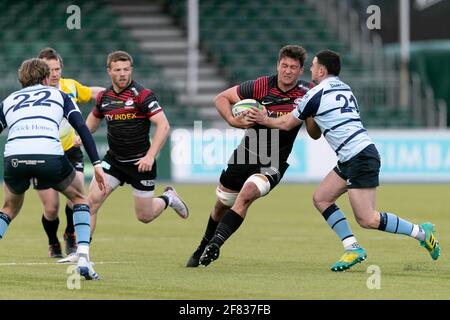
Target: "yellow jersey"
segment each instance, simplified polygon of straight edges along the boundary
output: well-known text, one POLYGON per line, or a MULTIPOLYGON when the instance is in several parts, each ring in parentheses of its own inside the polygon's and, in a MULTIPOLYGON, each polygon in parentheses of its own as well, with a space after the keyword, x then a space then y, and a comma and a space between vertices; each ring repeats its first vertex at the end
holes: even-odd
MULTIPOLYGON (((62 78, 59 81, 59 87, 58 89, 68 94, 71 99, 76 103, 85 103, 90 101, 92 93, 91 89, 81 84, 75 80, 62 78)), ((62 146, 65 152, 74 146, 75 131, 69 123, 64 117, 61 122, 60 127, 59 134, 62 146)))

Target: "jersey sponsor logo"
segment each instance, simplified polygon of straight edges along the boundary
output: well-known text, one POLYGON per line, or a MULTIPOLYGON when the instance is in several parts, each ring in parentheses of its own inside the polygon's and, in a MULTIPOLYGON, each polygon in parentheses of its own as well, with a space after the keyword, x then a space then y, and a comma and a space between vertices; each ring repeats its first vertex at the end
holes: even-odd
POLYGON ((275 117, 275 118, 283 116, 287 114, 289 114, 292 112, 290 111, 271 111, 267 110, 268 116, 271 117, 275 117))
POLYGON ((125 109, 134 108, 133 106, 134 102, 133 99, 128 99, 125 103, 125 107, 124 107, 125 109))
POLYGON ((306 90, 307 91, 311 89, 307 86, 303 84, 299 84, 298 87, 298 88, 306 90))
POLYGON ((140 182, 143 186, 150 187, 155 185, 155 184, 153 180, 141 180, 140 182))
POLYGON ((82 162, 76 162, 74 167, 77 169, 81 169, 84 168, 84 163, 82 162))
POLYGON ((18 165, 18 159, 11 159, 11 163, 12 167, 16 168, 18 165))
POLYGON ((159 105, 158 101, 154 101, 150 102, 150 103, 148 107, 151 111, 155 111, 161 109, 160 105, 159 105))
POLYGON ((294 100, 294 104, 297 105, 301 103, 304 97, 300 97, 294 100))
POLYGON ((136 97, 137 95, 138 97, 139 93, 135 87, 131 87, 130 89, 136 97))
POLYGON ((12 167, 16 168, 20 164, 30 165, 35 166, 39 164, 43 164, 47 162, 44 160, 21 160, 14 158, 15 159, 11 159, 11 163, 12 167))
POLYGON ((134 119, 137 117, 136 114, 137 113, 129 113, 125 114, 112 114, 114 115, 109 114, 105 114, 105 117, 107 121, 121 121, 134 119))

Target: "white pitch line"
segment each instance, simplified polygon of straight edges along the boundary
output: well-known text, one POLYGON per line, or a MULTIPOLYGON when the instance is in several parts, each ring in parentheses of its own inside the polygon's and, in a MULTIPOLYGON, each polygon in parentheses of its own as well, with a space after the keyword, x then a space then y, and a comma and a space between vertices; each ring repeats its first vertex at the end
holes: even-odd
MULTIPOLYGON (((4 263, 0 263, 0 266, 25 266, 44 265, 72 265, 75 263, 67 263, 47 262, 21 262, 23 263, 17 262, 8 262, 4 263)), ((105 264, 128 264, 132 262, 107 261, 101 261, 99 262, 93 262, 94 265, 105 264)))

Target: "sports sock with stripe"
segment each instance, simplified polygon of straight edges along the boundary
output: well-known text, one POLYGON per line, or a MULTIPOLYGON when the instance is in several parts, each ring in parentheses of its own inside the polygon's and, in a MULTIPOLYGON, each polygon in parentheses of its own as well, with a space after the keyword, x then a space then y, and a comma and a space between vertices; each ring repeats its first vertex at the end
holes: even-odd
POLYGON ((392 213, 386 212, 380 212, 380 224, 377 230, 379 230, 391 233, 400 234, 404 234, 415 238, 418 240, 425 240, 425 234, 423 230, 420 226, 403 219, 392 213))
POLYGON ((87 247, 87 251, 90 243, 90 210, 88 205, 82 204, 78 204, 73 207, 74 214, 73 215, 74 227, 76 235, 79 252, 85 253, 87 247), (86 248, 79 248, 81 246, 86 248))
POLYGON ((353 234, 346 218, 343 212, 334 204, 333 204, 325 210, 322 214, 324 218, 333 231, 337 234, 342 243, 345 250, 354 250, 360 248, 359 244, 353 234))

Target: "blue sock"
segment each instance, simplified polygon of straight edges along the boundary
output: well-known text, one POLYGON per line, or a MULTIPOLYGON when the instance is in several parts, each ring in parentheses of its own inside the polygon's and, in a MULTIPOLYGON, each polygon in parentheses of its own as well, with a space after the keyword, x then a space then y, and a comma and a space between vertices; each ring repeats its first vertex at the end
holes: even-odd
POLYGON ((2 212, 0 212, 0 239, 2 239, 11 221, 11 220, 9 217, 9 216, 2 212))
POLYGON ((359 248, 357 241, 353 234, 346 218, 343 212, 334 204, 325 210, 322 214, 324 218, 328 224, 338 236, 342 242, 345 249, 348 250, 355 249, 359 248))
POLYGON ((83 245, 88 246, 90 242, 90 210, 88 205, 78 204, 73 206, 73 212, 74 210, 73 217, 74 227, 77 239, 77 245, 83 245))
POLYGON ((401 218, 394 214, 386 212, 380 212, 380 224, 377 230, 385 231, 390 233, 403 234, 410 236, 413 230, 414 224, 401 218))

